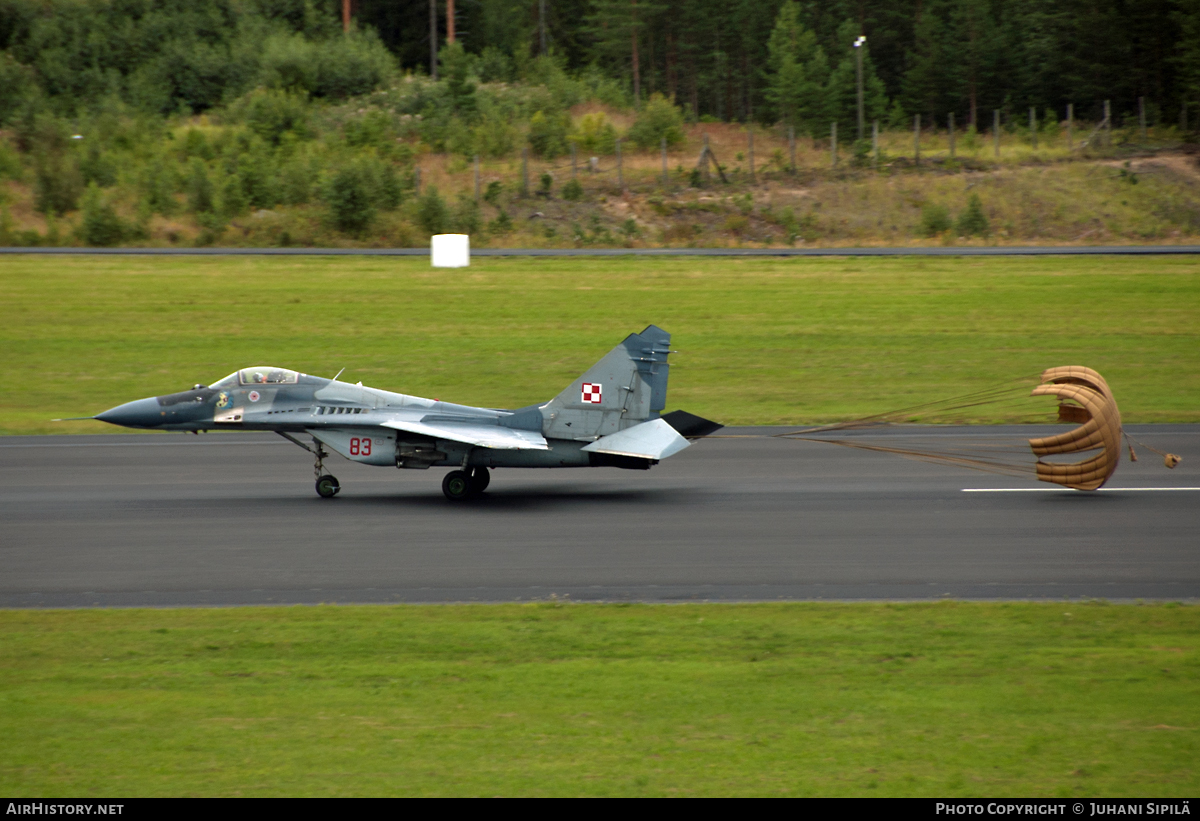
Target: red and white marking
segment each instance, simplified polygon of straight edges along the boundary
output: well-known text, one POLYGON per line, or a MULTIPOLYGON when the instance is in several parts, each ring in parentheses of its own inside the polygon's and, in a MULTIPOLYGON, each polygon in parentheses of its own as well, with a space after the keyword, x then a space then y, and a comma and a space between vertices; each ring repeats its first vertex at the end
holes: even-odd
POLYGON ((249 401, 253 403, 259 401, 261 395, 256 391, 251 391, 248 396, 249 401))
POLYGON ((600 404, 602 401, 602 388, 600 384, 590 383, 582 383, 581 394, 582 403, 600 404))

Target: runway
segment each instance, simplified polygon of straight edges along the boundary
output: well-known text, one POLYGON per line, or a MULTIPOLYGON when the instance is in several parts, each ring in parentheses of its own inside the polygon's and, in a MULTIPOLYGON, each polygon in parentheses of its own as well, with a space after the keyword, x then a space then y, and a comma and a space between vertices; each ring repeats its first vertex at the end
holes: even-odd
MULTIPOLYGON (((1190 245, 1043 246, 868 247, 786 248, 568 248, 564 249, 476 248, 471 250, 471 256, 526 257, 693 256, 754 257, 898 256, 972 256, 1123 255, 1200 255, 1200 246, 1190 245)), ((108 248, 86 247, 0 247, 0 254, 233 256, 430 256, 430 248, 340 248, 276 247, 239 248, 131 247, 108 248)))
MULTIPOLYGON (((310 455, 271 434, 141 435, 0 438, 0 607, 174 606, 338 602, 482 602, 551 599, 664 602, 774 600, 1066 599, 1075 598, 1200 600, 1200 489, 1200 462, 1200 426, 1130 426, 1136 438, 1185 458, 1173 472, 1148 452, 1134 465, 1125 460, 1104 493, 1063 492, 1039 483, 823 444, 763 438, 705 440, 647 472, 602 469, 496 471, 486 496, 455 506, 440 494, 441 470, 409 471, 361 466, 333 457, 328 464, 344 488, 333 501, 315 496, 310 455)), ((989 428, 985 434, 1036 435, 1042 428, 989 428)))

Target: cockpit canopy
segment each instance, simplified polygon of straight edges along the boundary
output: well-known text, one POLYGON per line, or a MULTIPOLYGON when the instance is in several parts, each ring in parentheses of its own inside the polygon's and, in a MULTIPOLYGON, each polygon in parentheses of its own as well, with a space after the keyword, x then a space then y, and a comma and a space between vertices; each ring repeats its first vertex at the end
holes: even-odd
POLYGON ((212 388, 227 388, 239 385, 273 385, 294 384, 298 382, 299 374, 292 370, 270 366, 256 366, 250 368, 246 368, 228 376, 211 385, 212 388))

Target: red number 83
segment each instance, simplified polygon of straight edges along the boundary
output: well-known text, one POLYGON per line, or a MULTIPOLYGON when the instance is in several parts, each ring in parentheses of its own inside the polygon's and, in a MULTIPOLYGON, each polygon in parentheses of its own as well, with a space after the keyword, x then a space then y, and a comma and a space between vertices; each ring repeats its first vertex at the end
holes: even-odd
POLYGON ((370 438, 362 438, 352 437, 350 441, 349 449, 352 456, 370 456, 372 451, 371 447, 372 443, 370 438))

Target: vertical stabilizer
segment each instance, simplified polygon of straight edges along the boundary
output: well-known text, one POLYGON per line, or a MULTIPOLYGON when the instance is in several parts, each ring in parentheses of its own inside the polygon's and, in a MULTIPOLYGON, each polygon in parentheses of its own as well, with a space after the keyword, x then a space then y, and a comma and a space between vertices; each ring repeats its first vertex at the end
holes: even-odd
POLYGON ((667 359, 671 335, 652 324, 640 333, 629 336, 555 398, 542 407, 544 437, 589 441, 658 417, 665 407, 669 365, 667 359))

